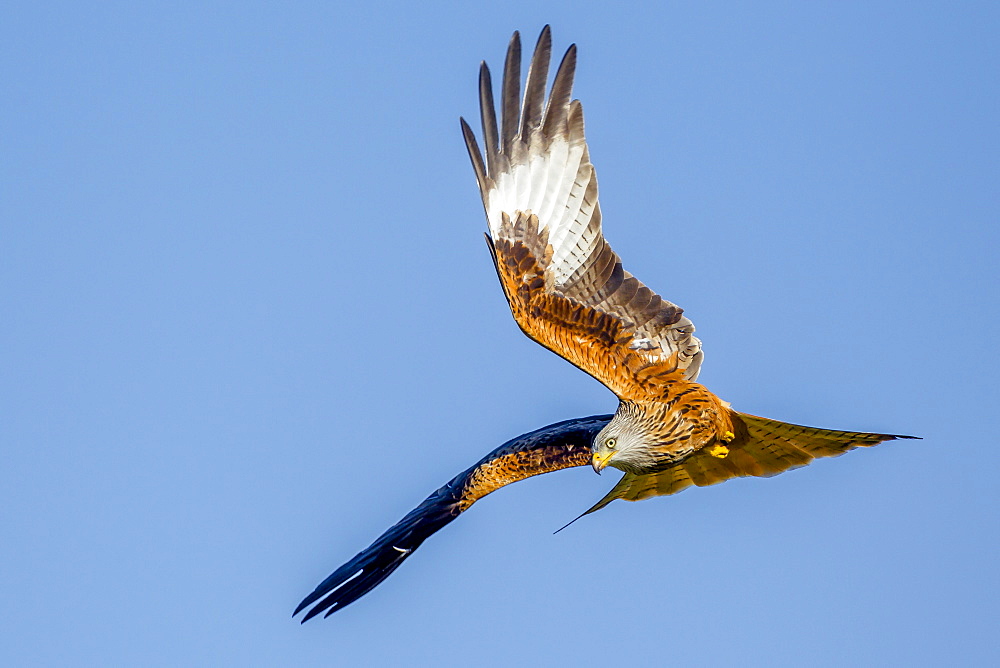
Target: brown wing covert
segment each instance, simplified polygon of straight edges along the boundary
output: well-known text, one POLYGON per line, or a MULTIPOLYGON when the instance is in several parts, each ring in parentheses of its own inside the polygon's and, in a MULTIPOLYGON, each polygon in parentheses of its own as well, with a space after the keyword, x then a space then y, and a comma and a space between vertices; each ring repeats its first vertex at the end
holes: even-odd
POLYGON ((570 99, 576 63, 576 46, 569 47, 554 77, 549 97, 545 99, 545 85, 551 53, 551 36, 547 27, 539 38, 528 70, 523 97, 520 92, 520 37, 515 33, 508 48, 500 97, 500 124, 497 119, 489 69, 483 62, 480 72, 480 99, 484 153, 465 120, 461 123, 489 222, 489 240, 504 290, 517 323, 530 337, 597 378, 620 396, 639 398, 658 393, 654 386, 669 379, 695 380, 702 360, 700 341, 693 336, 694 326, 679 307, 660 297, 623 268, 621 261, 603 237, 596 175, 585 139, 582 104, 570 99))

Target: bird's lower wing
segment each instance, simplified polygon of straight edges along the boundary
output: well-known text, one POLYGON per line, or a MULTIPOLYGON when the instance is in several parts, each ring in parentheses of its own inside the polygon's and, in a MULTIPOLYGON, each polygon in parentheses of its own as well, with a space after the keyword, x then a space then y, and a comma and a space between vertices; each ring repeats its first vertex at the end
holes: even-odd
POLYGON ((654 496, 675 494, 691 486, 709 486, 737 477, 769 477, 791 469, 807 465, 817 458, 838 456, 858 447, 869 447, 888 440, 915 438, 910 436, 830 430, 801 426, 745 414, 732 412, 736 438, 722 449, 708 448, 660 472, 638 475, 627 473, 611 491, 585 514, 601 509, 617 498, 634 502, 654 496))
POLYGON ((570 467, 588 465, 591 460, 591 445, 595 436, 610 420, 612 416, 604 415, 563 421, 531 432, 508 441, 436 491, 368 547, 335 571, 298 605, 293 616, 312 606, 303 618, 303 622, 325 611, 327 616, 357 600, 384 580, 427 538, 455 519, 477 500, 503 486, 536 475, 570 467))

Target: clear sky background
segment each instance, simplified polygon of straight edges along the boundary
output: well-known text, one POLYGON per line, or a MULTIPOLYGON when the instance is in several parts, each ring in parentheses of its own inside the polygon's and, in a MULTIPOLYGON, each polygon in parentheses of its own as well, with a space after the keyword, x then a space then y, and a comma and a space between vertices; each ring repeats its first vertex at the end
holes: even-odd
POLYGON ((671 3, 642 7, 582 2, 324 3, 7 3, 0 19, 0 660, 5 665, 897 665, 986 664, 998 657, 997 370, 1000 185, 1000 10, 996 3, 671 3), (614 411, 615 398, 598 383, 523 337, 510 318, 482 239, 485 222, 457 118, 477 119, 476 72, 481 58, 499 67, 511 31, 521 29, 529 49, 544 23, 552 23, 556 50, 580 46, 576 96, 583 100, 608 237, 631 271, 693 318, 707 353, 701 380, 739 410, 815 426, 921 435, 765 480, 740 480, 635 504, 620 501, 553 537, 552 532, 602 496, 616 479, 581 468, 536 478, 497 492, 429 541, 383 585, 341 613, 300 626, 289 614, 311 588, 444 482, 510 437, 561 419, 614 411))

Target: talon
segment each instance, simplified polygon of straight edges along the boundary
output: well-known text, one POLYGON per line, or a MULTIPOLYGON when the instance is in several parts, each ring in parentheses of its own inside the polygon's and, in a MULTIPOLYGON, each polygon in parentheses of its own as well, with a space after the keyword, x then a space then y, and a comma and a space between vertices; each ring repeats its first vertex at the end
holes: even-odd
POLYGON ((734 433, 730 431, 726 431, 724 435, 722 440, 727 443, 733 440, 735 436, 735 434, 734 433))
POLYGON ((714 457, 721 458, 725 458, 729 452, 729 448, 724 445, 717 444, 708 448, 708 454, 714 457))

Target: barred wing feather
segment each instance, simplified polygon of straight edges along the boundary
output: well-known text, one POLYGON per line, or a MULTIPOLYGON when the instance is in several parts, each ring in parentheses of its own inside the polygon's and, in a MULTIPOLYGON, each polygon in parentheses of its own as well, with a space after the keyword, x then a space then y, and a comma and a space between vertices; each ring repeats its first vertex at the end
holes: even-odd
POLYGON ((500 97, 500 122, 496 115, 490 72, 484 62, 480 72, 480 99, 484 152, 464 118, 462 128, 476 174, 489 226, 488 238, 502 285, 516 321, 528 336, 594 376, 624 399, 660 394, 656 387, 677 378, 695 380, 702 360, 700 341, 693 336, 694 326, 678 306, 664 300, 623 269, 620 260, 603 237, 596 175, 585 139, 582 105, 571 97, 577 49, 571 45, 558 68, 547 101, 544 94, 551 53, 551 37, 547 26, 540 36, 529 67, 523 97, 520 91, 520 37, 515 33, 508 48, 500 97))
POLYGON ((728 452, 725 457, 714 456, 708 452, 700 452, 662 471, 644 474, 626 473, 615 487, 585 514, 601 509, 616 499, 635 501, 662 495, 672 495, 693 485, 701 487, 713 485, 737 477, 770 477, 789 470, 810 464, 814 459, 839 456, 858 447, 868 447, 890 440, 915 438, 911 436, 831 430, 796 425, 733 411, 733 422, 736 433, 735 439, 727 444, 728 452))

